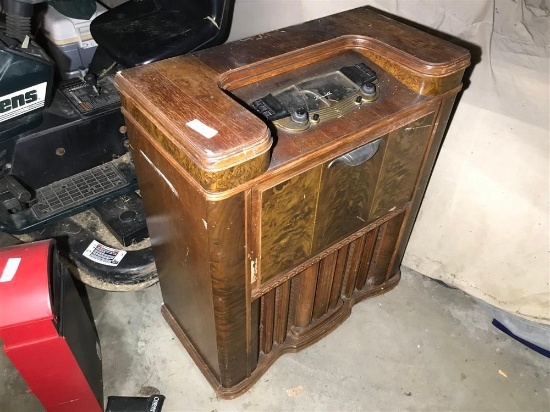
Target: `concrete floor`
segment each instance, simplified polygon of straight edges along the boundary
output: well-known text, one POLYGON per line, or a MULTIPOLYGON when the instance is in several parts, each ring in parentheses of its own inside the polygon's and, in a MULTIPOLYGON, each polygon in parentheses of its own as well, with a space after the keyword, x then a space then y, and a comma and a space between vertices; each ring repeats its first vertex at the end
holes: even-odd
MULTIPOLYGON (((166 396, 164 411, 347 411, 351 410, 494 411, 550 411, 550 361, 503 334, 491 325, 491 309, 460 291, 443 286, 419 274, 404 268, 402 281, 395 290, 356 305, 349 319, 327 338, 297 354, 288 354, 281 357, 249 392, 231 401, 219 400, 160 315, 161 294, 158 285, 139 292, 113 293, 89 289, 89 294, 102 345, 105 395, 148 395, 157 390, 166 396)), ((0 412, 41 410, 40 405, 5 356, 0 355, 0 412)))

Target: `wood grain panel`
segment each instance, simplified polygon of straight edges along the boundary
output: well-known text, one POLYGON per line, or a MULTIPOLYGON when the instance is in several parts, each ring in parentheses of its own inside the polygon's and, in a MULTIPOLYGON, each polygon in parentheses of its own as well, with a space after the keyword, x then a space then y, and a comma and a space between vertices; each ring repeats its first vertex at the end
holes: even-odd
POLYGON ((422 95, 436 95, 441 94, 459 85, 463 76, 464 70, 445 76, 426 76, 413 69, 400 65, 392 61, 386 56, 380 54, 368 53, 368 56, 386 71, 392 74, 402 83, 414 91, 422 95))
POLYGON ((430 136, 434 117, 433 113, 409 124, 389 134, 386 150, 379 177, 372 206, 372 211, 368 221, 372 221, 389 212, 392 208, 399 207, 410 200, 415 186, 424 155, 429 136, 430 136))
MULTIPOLYGON (((397 61, 399 66, 405 66, 428 78, 434 78, 465 67, 469 64, 469 53, 461 47, 447 44, 442 40, 390 19, 366 8, 362 8, 351 11, 337 14, 284 29, 284 33, 291 39, 297 37, 305 40, 294 43, 294 50, 288 47, 287 42, 283 41, 273 44, 274 38, 281 39, 280 32, 272 32, 245 39, 236 47, 233 43, 229 46, 222 46, 225 59, 216 59, 212 50, 206 50, 196 53, 202 61, 209 60, 207 64, 220 72, 227 72, 227 83, 251 77, 232 70, 244 66, 243 71, 249 70, 250 64, 255 62, 250 56, 242 52, 242 48, 247 47, 258 53, 258 60, 271 57, 265 61, 272 64, 276 57, 286 53, 285 60, 289 66, 286 70, 293 70, 297 67, 293 64, 297 49, 318 46, 308 58, 312 59, 317 55, 321 55, 320 59, 327 58, 326 53, 339 48, 339 43, 344 43, 341 47, 351 48, 356 47, 377 55, 387 56, 389 61, 397 61), (325 39, 325 43, 317 44, 325 39)), ((270 69, 277 71, 285 70, 285 67, 280 64, 270 69)), ((260 81, 258 78, 251 78, 250 82, 260 81)))
POLYGON ((349 166, 341 164, 328 168, 328 163, 323 167, 319 197, 319 203, 316 220, 314 242, 314 252, 320 251, 332 244, 346 237, 366 225, 369 218, 369 213, 373 199, 379 172, 384 156, 386 137, 381 139, 379 148, 374 157, 362 164, 355 166, 349 166))
POLYGON ((314 226, 320 176, 320 167, 316 167, 263 191, 262 195, 261 238, 261 251, 260 274, 262 284, 278 274, 300 263, 310 256, 313 242, 314 226))
POLYGON ((240 194, 218 202, 208 202, 206 223, 200 222, 208 229, 209 253, 209 270, 211 274, 212 282, 213 305, 216 322, 219 361, 221 381, 222 386, 230 387, 246 378, 247 374, 247 325, 246 301, 245 236, 245 193, 240 194))
POLYGON ((211 171, 207 170, 195 161, 185 147, 179 142, 169 138, 166 129, 155 121, 151 120, 151 116, 145 107, 140 106, 135 102, 121 96, 122 105, 123 105, 122 111, 125 117, 128 130, 130 136, 133 132, 133 127, 130 131, 130 124, 136 124, 143 128, 149 135, 154 140, 178 163, 207 191, 216 192, 223 192, 234 188, 247 182, 263 173, 268 168, 270 155, 268 151, 264 153, 252 158, 247 162, 223 169, 211 171))
POLYGON ((175 167, 161 155, 141 133, 137 128, 130 136, 141 193, 146 216, 165 307, 185 333, 189 341, 200 355, 204 363, 218 379, 220 375, 211 279, 210 275, 208 237, 202 220, 207 218, 206 203, 199 193, 193 190, 175 167))

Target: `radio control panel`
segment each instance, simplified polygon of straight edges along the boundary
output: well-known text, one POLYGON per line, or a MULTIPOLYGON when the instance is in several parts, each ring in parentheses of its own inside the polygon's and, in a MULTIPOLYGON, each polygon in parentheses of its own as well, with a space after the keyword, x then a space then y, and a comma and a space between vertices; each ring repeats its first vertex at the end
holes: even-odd
POLYGON ((358 63, 340 68, 340 69, 302 80, 284 88, 272 92, 250 103, 250 107, 267 121, 272 122, 275 126, 284 130, 297 132, 309 129, 312 125, 340 117, 362 105, 372 103, 379 97, 380 91, 376 72, 364 63, 358 63))

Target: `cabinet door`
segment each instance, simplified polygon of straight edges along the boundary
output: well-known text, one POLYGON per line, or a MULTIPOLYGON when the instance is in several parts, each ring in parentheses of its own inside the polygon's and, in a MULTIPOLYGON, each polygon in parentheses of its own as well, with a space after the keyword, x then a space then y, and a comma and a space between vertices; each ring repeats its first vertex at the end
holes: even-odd
POLYGON ((433 125, 434 114, 432 113, 390 133, 388 137, 385 153, 371 210, 370 222, 376 220, 395 208, 401 207, 411 199, 433 125))
POLYGON ((311 257, 316 208, 320 175, 320 165, 273 186, 265 189, 260 189, 261 203, 261 233, 260 237, 261 245, 260 274, 262 284, 279 274, 296 266, 311 257))
POLYGON ((352 234, 367 224, 386 145, 387 135, 334 159, 323 165, 314 237, 314 254, 352 234))

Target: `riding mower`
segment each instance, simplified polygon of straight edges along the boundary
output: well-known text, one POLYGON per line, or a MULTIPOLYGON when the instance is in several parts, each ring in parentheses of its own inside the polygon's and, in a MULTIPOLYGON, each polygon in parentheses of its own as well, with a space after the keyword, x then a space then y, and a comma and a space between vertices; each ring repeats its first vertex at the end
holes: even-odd
POLYGON ((110 9, 92 0, 3 0, 0 15, 0 231, 26 242, 55 237, 62 256, 84 283, 100 289, 122 291, 146 287, 158 281, 140 197, 118 93, 114 86, 114 74, 122 69, 148 63, 223 43, 228 36, 233 2, 226 0, 130 0, 110 9))

